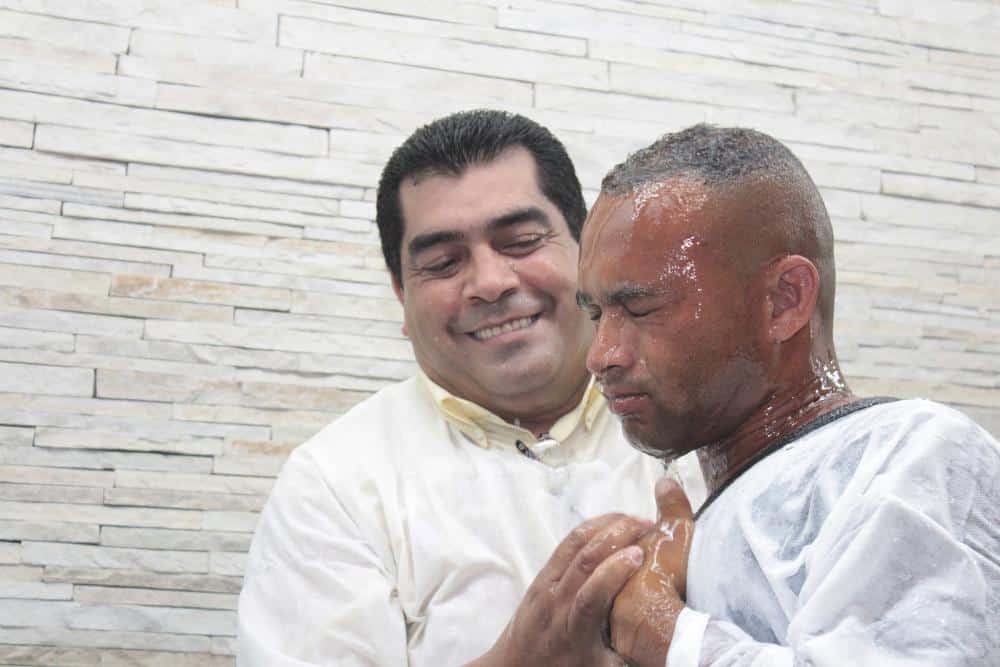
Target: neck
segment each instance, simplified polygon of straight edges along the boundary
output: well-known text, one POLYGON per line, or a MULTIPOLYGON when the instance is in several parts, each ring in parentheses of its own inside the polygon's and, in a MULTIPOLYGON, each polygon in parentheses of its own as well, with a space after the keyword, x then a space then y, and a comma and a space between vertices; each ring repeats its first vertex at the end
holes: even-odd
POLYGON ((814 359, 809 372, 797 382, 781 385, 732 433, 699 449, 698 456, 709 494, 714 492, 743 470, 758 453, 803 425, 832 410, 857 400, 842 378, 836 359, 825 361, 814 359))
POLYGON ((498 413, 503 419, 537 435, 549 432, 554 424, 563 416, 575 409, 583 398, 590 381, 590 375, 586 374, 583 381, 565 401, 556 405, 547 406, 524 413, 498 413))

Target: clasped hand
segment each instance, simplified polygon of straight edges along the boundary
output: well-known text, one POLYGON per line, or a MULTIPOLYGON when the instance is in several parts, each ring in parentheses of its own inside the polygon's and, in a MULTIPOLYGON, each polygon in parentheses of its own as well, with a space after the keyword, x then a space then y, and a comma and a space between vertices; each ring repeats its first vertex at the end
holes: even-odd
POLYGON ((687 560, 694 524, 691 508, 678 483, 665 479, 656 484, 658 519, 656 523, 619 514, 610 514, 588 520, 572 531, 561 543, 529 587, 511 621, 490 651, 473 665, 515 667, 529 666, 646 667, 664 667, 677 616, 684 607, 687 560))

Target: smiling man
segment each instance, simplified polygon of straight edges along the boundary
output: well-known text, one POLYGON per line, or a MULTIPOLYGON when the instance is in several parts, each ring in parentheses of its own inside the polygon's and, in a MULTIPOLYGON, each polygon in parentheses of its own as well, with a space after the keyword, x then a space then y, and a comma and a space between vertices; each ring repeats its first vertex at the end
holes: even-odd
MULTIPOLYGON (((482 164, 468 165, 460 176, 434 172, 416 173, 399 184, 398 205, 400 219, 405 221, 401 242, 405 257, 392 284, 404 308, 405 328, 420 367, 432 382, 454 395, 488 409, 508 421, 519 420, 521 428, 537 434, 547 432, 559 417, 571 411, 583 398, 591 381, 583 364, 592 330, 575 305, 577 242, 563 212, 539 189, 535 158, 523 145, 512 145, 482 164)), ((383 199, 383 211, 394 206, 383 199)), ((579 207, 569 215, 581 215, 579 207)), ((573 194, 560 192, 552 198, 573 194)))
POLYGON ((821 196, 800 162, 774 138, 752 130, 701 125, 664 137, 610 171, 582 232, 579 300, 598 327, 587 361, 634 446, 669 459, 696 450, 711 494, 695 519, 681 493, 660 484, 660 528, 643 538, 647 559, 616 600, 611 619, 611 645, 639 667, 789 667, 807 665, 987 667, 1000 664, 1000 445, 961 413, 927 400, 861 399, 853 394, 839 370, 833 338, 835 272, 832 229, 821 196))
MULTIPOLYGON (((611 586, 580 591, 586 576, 563 577, 559 612, 581 598, 588 613, 575 615, 576 647, 586 643, 591 655, 618 661, 600 637, 614 594, 638 565, 636 550, 623 549, 647 528, 646 522, 607 512, 652 516, 654 483, 663 473, 662 463, 631 450, 584 364, 594 329, 575 303, 579 229, 586 212, 578 179, 563 146, 545 129, 521 116, 491 110, 454 114, 419 129, 395 151, 383 171, 377 198, 377 218, 383 251, 420 371, 416 377, 378 392, 296 450, 283 469, 261 518, 250 553, 239 608, 239 663, 272 667, 287 665, 459 665, 491 651, 489 664, 512 665, 515 654, 530 661, 542 653, 520 639, 540 637, 538 624, 507 623, 526 590, 562 538, 582 521, 545 572, 570 566, 613 574, 611 586)), ((530 604, 531 618, 546 623, 556 614, 552 606, 530 604)))

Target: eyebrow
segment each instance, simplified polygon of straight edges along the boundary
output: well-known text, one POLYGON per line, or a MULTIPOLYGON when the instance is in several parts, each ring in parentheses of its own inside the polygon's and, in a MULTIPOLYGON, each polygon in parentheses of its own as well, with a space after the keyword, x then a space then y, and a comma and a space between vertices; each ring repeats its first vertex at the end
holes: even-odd
POLYGON ((411 239, 407 247, 409 255, 413 257, 436 245, 457 242, 465 238, 465 234, 458 231, 438 231, 418 235, 411 239))
POLYGON ((612 303, 623 303, 630 300, 655 296, 663 291, 647 286, 631 284, 627 284, 608 295, 608 301, 612 303))
MULTIPOLYGON (((622 304, 634 299, 644 298, 654 296, 661 294, 663 290, 641 285, 630 284, 626 284, 607 295, 606 302, 622 304)), ((593 304, 594 300, 589 294, 579 291, 576 294, 576 302, 579 307, 584 308, 593 304)))
POLYGON ((551 221, 546 213, 538 207, 530 206, 507 213, 491 221, 487 226, 488 231, 496 231, 519 224, 526 222, 537 222, 547 229, 551 229, 552 225, 551 221))
MULTIPOLYGON (((526 222, 537 222, 548 230, 553 227, 549 216, 538 207, 531 206, 509 212, 490 221, 486 226, 487 232, 494 232, 526 222)), ((439 244, 459 242, 466 238, 466 233, 453 230, 443 230, 418 235, 411 239, 407 246, 408 252, 411 257, 415 256, 439 244)))

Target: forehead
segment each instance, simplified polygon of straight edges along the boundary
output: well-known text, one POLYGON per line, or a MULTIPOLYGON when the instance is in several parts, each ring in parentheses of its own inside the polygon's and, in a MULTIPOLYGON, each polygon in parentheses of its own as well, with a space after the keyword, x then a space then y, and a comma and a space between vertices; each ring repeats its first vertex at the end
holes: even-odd
POLYGON ((530 206, 542 207, 556 225, 563 219, 556 208, 542 193, 538 185, 536 162, 530 152, 521 146, 515 146, 503 152, 490 162, 470 165, 459 175, 433 173, 404 179, 400 186, 400 202, 404 223, 404 240, 416 235, 439 231, 457 231, 468 232, 510 212, 530 206))
POLYGON ((709 198, 707 189, 700 184, 676 179, 646 184, 620 195, 601 194, 592 209, 584 226, 581 240, 584 253, 598 254, 627 252, 654 255, 668 250, 683 239, 692 235, 705 236, 711 225, 713 217, 708 210, 709 198))
POLYGON ((598 302, 613 301, 621 294, 635 291, 655 293, 663 290, 672 291, 697 288, 706 279, 716 275, 716 256, 722 244, 718 242, 717 212, 706 188, 699 183, 664 181, 617 196, 602 194, 594 205, 582 232, 579 273, 581 296, 598 302))

